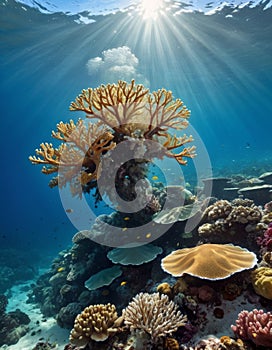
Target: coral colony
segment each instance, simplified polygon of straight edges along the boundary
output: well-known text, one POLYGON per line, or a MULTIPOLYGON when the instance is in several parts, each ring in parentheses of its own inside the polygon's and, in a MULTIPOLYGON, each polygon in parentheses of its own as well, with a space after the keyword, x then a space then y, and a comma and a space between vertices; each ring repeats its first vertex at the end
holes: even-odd
MULTIPOLYGON (((72 248, 65 250, 53 261, 50 271, 40 277, 33 289, 31 300, 40 305, 41 312, 47 317, 53 315, 60 326, 70 329, 70 342, 64 349, 143 350, 153 349, 214 350, 240 350, 272 348, 272 316, 270 311, 272 296, 272 248, 271 239, 272 205, 268 198, 269 183, 265 183, 268 175, 257 180, 265 185, 254 187, 254 181, 231 179, 214 179, 215 183, 225 183, 217 190, 213 188, 213 197, 197 196, 180 186, 169 186, 159 183, 153 185, 149 200, 141 215, 129 212, 100 215, 90 229, 77 232, 74 236, 72 248), (96 243, 93 238, 102 233, 111 241, 112 232, 104 232, 102 222, 121 227, 124 234, 133 226, 140 226, 147 218, 158 225, 172 224, 163 236, 153 240, 155 244, 113 249, 96 243), (184 233, 186 220, 194 215, 198 217, 199 223, 189 235, 184 233), (174 199, 166 210, 162 209, 168 189, 174 199), (251 198, 244 198, 242 194, 244 187, 251 198), (209 332, 211 323, 215 328, 209 332), (231 305, 236 305, 237 309, 231 309, 231 305)), ((43 174, 56 175, 50 180, 49 187, 69 187, 72 195, 80 198, 91 191, 95 191, 95 200, 100 201, 105 192, 113 203, 117 200, 115 192, 106 184, 112 175, 110 168, 115 168, 115 186, 120 197, 129 205, 137 196, 146 195, 145 189, 136 193, 135 184, 149 174, 149 163, 156 158, 170 157, 182 165, 195 156, 195 146, 184 147, 193 140, 191 136, 171 136, 170 131, 184 130, 188 125, 189 111, 180 99, 173 99, 172 92, 162 89, 151 93, 142 85, 137 85, 133 80, 129 84, 124 81, 83 91, 70 106, 71 111, 83 111, 87 118, 66 123, 60 122, 52 133, 53 138, 62 142, 56 149, 51 143, 43 143, 30 160, 34 164, 43 164, 43 174), (121 164, 113 162, 113 152, 124 142, 128 142, 128 160, 121 164), (102 191, 99 185, 100 178, 104 179, 102 191)), ((146 239, 152 235, 146 231, 146 239)))
MULTIPOLYGON (((185 148, 179 153, 172 152, 193 140, 185 135, 181 137, 171 136, 167 129, 174 129, 179 130, 187 127, 190 112, 179 99, 173 100, 172 93, 163 89, 151 93, 142 85, 137 85, 133 81, 129 84, 120 80, 117 85, 113 84, 85 90, 71 103, 70 110, 75 111, 83 111, 88 119, 96 119, 98 121, 85 123, 80 118, 76 123, 72 120, 67 123, 60 122, 57 126, 57 132, 52 131, 52 137, 63 142, 57 149, 50 143, 42 143, 41 148, 36 150, 37 156, 30 157, 30 161, 34 164, 41 164, 45 165, 41 171, 45 174, 59 173, 49 183, 50 187, 62 187, 69 183, 71 191, 74 195, 81 195, 97 185, 96 181, 99 176, 101 159, 108 152, 112 150, 120 143, 125 140, 130 140, 133 147, 133 140, 142 140, 144 147, 149 148, 150 144, 146 140, 154 140, 162 145, 161 149, 162 155, 158 149, 154 156, 166 156, 175 158, 181 164, 186 164, 186 158, 194 157, 194 146, 185 148)), ((133 186, 145 170, 143 164, 146 160, 128 162, 119 171, 117 186, 123 188, 125 180, 130 181, 133 186)), ((130 191, 129 198, 134 191, 130 191)), ((122 196, 127 197, 124 192, 122 196)), ((137 142, 134 147, 138 146, 137 142)))

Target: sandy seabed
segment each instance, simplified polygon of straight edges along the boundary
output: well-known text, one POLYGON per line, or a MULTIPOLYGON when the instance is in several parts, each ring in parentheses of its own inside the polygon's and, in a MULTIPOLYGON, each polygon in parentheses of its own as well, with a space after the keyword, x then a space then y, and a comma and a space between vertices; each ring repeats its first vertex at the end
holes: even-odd
POLYGON ((32 284, 36 282, 32 280, 21 284, 14 286, 9 290, 8 298, 8 304, 6 312, 14 311, 18 309, 27 314, 31 321, 28 326, 29 330, 27 334, 21 338, 16 344, 8 346, 9 345, 3 345, 0 349, 3 350, 32 350, 39 341, 48 342, 51 344, 56 344, 55 350, 63 350, 65 345, 69 342, 69 329, 64 329, 58 326, 55 319, 51 317, 47 318, 42 315, 38 306, 31 303, 27 303, 28 295, 31 283, 32 284))

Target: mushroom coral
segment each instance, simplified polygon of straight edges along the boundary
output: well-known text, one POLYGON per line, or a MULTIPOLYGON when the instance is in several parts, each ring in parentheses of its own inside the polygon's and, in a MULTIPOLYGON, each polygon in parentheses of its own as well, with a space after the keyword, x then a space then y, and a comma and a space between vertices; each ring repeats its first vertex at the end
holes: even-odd
POLYGON ((173 276, 177 277, 181 276, 185 273, 202 279, 215 280, 224 279, 237 272, 252 268, 257 264, 257 259, 255 254, 243 248, 229 244, 205 244, 194 247, 181 249, 174 251, 163 259, 161 263, 162 269, 173 276))
POLYGON ((57 126, 57 131, 52 131, 52 137, 62 142, 58 148, 54 148, 52 143, 42 143, 36 151, 36 156, 29 156, 30 161, 34 164, 43 164, 42 173, 47 174, 59 173, 49 183, 50 187, 62 187, 69 183, 72 194, 82 196, 82 190, 88 192, 91 183, 93 188, 99 176, 101 160, 102 156, 115 148, 117 144, 126 139, 142 141, 149 140, 158 142, 161 147, 159 157, 167 156, 175 159, 181 164, 186 164, 186 158, 195 157, 194 146, 186 148, 182 146, 193 140, 191 136, 184 135, 179 137, 169 134, 168 129, 181 130, 188 126, 189 111, 180 99, 173 100, 172 92, 163 89, 150 93, 148 89, 132 80, 130 84, 122 80, 115 84, 102 85, 94 89, 90 88, 83 90, 70 106, 70 111, 84 111, 88 120, 95 118, 95 123, 80 120, 76 123, 72 120, 67 123, 60 122, 57 126), (174 154, 172 150, 183 147, 180 152, 174 154))

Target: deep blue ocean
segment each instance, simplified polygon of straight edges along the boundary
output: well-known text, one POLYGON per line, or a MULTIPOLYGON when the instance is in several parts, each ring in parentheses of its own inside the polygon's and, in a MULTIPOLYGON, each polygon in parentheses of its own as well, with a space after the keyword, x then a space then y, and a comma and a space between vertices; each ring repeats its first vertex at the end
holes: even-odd
MULTIPOLYGON (((81 15, 46 11, 40 6, 33 7, 11 0, 0 0, 1 39, 0 44, 1 145, 1 220, 0 243, 1 249, 25 252, 31 264, 39 264, 42 259, 50 261, 58 252, 68 247, 76 230, 62 205, 57 188, 48 188, 49 177, 41 174, 41 167, 32 165, 28 158, 42 142, 52 142, 50 135, 58 122, 79 118, 81 114, 69 112, 69 105, 83 88, 96 87, 103 83, 114 83, 121 79, 129 81, 134 78, 137 83, 143 83, 152 91, 163 87, 173 91, 174 97, 182 99, 191 112, 191 134, 202 141, 211 163, 210 170, 214 176, 235 174, 258 175, 263 172, 272 170, 271 137, 272 121, 272 8, 268 1, 241 6, 227 5, 205 12, 180 4, 167 2, 168 9, 161 9, 156 18, 145 18, 133 8, 112 13, 91 15, 83 12, 81 15)), ((184 171, 190 183, 191 161, 184 171)), ((198 157, 202 157, 202 150, 198 149, 198 157)), ((205 177, 205 165, 202 170, 205 177)), ((99 210, 104 211, 103 204, 99 210)))

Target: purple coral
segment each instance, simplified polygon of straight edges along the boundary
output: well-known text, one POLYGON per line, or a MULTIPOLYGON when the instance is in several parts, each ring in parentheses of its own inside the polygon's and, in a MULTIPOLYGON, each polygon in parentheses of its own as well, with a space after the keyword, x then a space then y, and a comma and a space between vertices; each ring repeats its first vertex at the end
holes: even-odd
POLYGON ((240 312, 236 321, 236 325, 232 325, 231 327, 234 333, 241 338, 245 340, 249 340, 253 341, 256 345, 261 346, 268 347, 272 347, 272 313, 268 312, 266 313, 262 310, 255 309, 251 312, 244 310, 240 312))
POLYGON ((261 250, 265 251, 264 252, 268 251, 272 251, 272 223, 270 223, 267 229, 262 237, 258 237, 257 242, 257 244, 261 246, 261 250))

